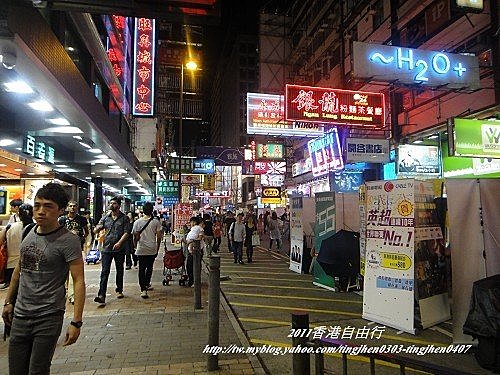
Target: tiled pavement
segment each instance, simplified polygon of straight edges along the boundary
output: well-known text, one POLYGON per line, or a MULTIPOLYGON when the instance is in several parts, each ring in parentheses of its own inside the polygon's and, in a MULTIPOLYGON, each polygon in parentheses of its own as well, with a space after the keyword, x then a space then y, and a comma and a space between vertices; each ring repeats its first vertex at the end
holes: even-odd
MULTIPOLYGON (((203 275, 202 294, 202 310, 194 311, 193 288, 179 286, 175 275, 173 283, 166 287, 161 284, 163 266, 161 257, 157 258, 153 278, 154 291, 149 292, 150 298, 146 300, 140 299, 137 278, 137 271, 131 270, 126 271, 124 293, 126 298, 119 300, 109 293, 114 290, 114 270, 110 276, 106 308, 99 308, 93 301, 98 288, 100 265, 86 266, 87 295, 84 316, 84 323, 79 340, 69 347, 62 347, 62 336, 57 347, 52 363, 51 374, 131 374, 135 373, 152 374, 247 374, 262 373, 258 362, 252 357, 252 363, 246 355, 233 354, 219 355, 219 371, 207 372, 206 367, 207 355, 201 352, 207 343, 208 331, 207 275, 203 275)), ((243 345, 237 332, 238 326, 227 314, 228 307, 222 303, 220 310, 220 345, 243 345)), ((8 374, 7 343, 0 342, 0 374, 8 374)), ((71 305, 66 312, 66 323, 70 320, 71 305)), ((0 298, 3 302, 5 292, 1 291, 0 298)), ((3 331, 3 323, 0 323, 0 330, 3 331)))

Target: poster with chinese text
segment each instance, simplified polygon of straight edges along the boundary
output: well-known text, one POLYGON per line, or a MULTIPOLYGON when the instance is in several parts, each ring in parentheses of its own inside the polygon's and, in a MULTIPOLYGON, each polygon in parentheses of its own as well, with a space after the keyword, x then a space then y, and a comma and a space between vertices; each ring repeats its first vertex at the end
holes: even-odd
POLYGON ((303 199, 301 196, 297 197, 290 197, 290 265, 289 269, 300 274, 302 271, 303 247, 303 242, 304 234, 302 222, 303 204, 303 199))

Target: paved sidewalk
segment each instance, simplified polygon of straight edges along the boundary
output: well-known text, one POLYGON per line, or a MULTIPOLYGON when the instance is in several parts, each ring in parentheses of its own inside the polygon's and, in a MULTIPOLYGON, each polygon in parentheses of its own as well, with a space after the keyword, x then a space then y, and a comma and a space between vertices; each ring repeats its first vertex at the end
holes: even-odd
MULTIPOLYGON (((101 264, 85 266, 87 294, 84 316, 84 325, 78 342, 68 347, 62 347, 62 336, 52 362, 52 374, 130 374, 134 373, 153 374, 250 374, 259 373, 259 363, 243 354, 219 354, 220 371, 207 372, 206 365, 207 355, 202 353, 208 338, 207 274, 202 274, 202 300, 203 310, 194 311, 193 288, 178 286, 178 275, 169 286, 163 286, 163 264, 161 252, 155 263, 153 278, 153 291, 149 292, 150 298, 145 300, 141 298, 137 278, 137 270, 127 270, 125 274, 124 299, 120 300, 116 299, 113 292, 115 275, 114 270, 109 277, 107 305, 103 308, 92 302, 97 293, 101 264)), ((243 345, 233 324, 239 329, 233 318, 232 324, 223 302, 220 311, 220 346, 243 345)), ((0 374, 8 374, 7 342, 0 342, 0 374)), ((66 316, 66 323, 70 320, 72 306, 68 305, 66 316)), ((0 297, 3 302, 6 291, 0 291, 0 297)), ((0 330, 3 330, 3 323, 0 323, 0 330)))

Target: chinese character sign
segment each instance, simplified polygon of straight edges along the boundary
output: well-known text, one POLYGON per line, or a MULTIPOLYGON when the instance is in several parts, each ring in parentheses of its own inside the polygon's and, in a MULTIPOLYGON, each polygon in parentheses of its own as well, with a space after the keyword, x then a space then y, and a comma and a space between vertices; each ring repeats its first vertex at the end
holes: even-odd
POLYGON ((193 173, 198 174, 211 174, 215 173, 215 163, 214 159, 194 159, 193 164, 193 173))
POLYGON ((274 144, 269 143, 265 144, 256 144, 256 159, 283 159, 284 157, 284 146, 281 144, 274 144))
POLYGON ((361 162, 384 163, 389 162, 389 140, 385 139, 376 139, 354 138, 347 138, 345 143, 346 153, 346 162, 361 162))
POLYGON ((381 93, 376 93, 345 90, 315 87, 292 85, 286 85, 285 106, 285 117, 287 121, 300 121, 318 123, 340 124, 355 127, 378 129, 383 128, 385 123, 385 110, 384 95, 381 93))
POLYGON ((156 182, 156 195, 160 196, 169 197, 178 197, 179 192, 178 187, 179 186, 178 181, 174 180, 160 180, 156 182))
POLYGON ((308 141, 308 148, 312 163, 312 172, 315 177, 323 175, 332 170, 338 170, 343 168, 343 163, 340 146, 338 134, 336 129, 330 132, 321 137, 308 141))
POLYGON ((152 116, 154 108, 154 86, 155 64, 155 46, 156 42, 155 35, 155 19, 137 18, 135 20, 134 56, 133 89, 133 115, 140 116, 152 116))

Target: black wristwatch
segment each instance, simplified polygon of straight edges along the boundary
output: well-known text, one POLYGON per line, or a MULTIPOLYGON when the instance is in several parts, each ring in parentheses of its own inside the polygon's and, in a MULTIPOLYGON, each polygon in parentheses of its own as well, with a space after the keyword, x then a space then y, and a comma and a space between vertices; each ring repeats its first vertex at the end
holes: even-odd
POLYGON ((79 329, 82 327, 83 323, 82 321, 76 321, 78 322, 72 321, 71 320, 70 324, 75 327, 79 329))

